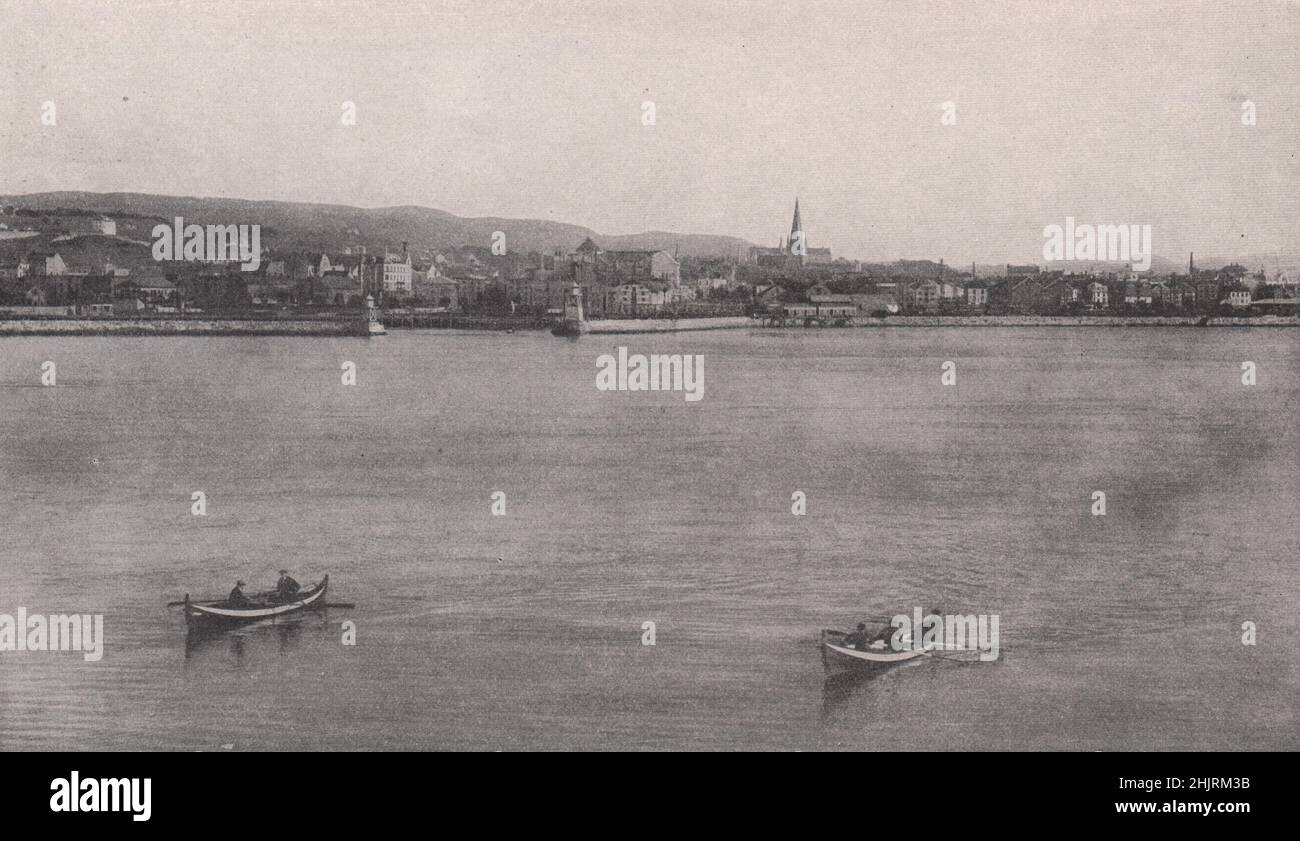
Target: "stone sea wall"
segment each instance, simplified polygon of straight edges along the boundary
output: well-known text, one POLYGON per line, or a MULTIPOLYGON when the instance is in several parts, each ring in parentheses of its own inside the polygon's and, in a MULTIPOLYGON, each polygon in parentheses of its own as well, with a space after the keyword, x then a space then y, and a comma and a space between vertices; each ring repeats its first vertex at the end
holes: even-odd
POLYGON ((358 320, 220 319, 106 319, 22 319, 0 320, 0 336, 99 335, 261 335, 284 336, 366 336, 365 322, 358 320))
MULTIPOLYGON (((852 323, 856 326, 889 327, 1006 326, 1102 326, 1125 327, 1177 326, 1194 326, 1200 321, 1200 317, 1188 316, 1182 317, 1152 316, 1148 317, 1044 316, 890 316, 885 318, 855 318, 852 323)), ((1300 326, 1300 318, 1289 316, 1255 316, 1251 317, 1214 317, 1209 319, 1207 326, 1300 326)))
POLYGON ((589 320, 582 323, 581 333, 586 334, 672 332, 696 330, 729 329, 754 327, 758 322, 746 316, 727 316, 677 319, 619 319, 589 320))
MULTIPOLYGON (((1196 316, 1129 317, 1064 316, 891 316, 883 318, 859 317, 850 320, 854 327, 1002 327, 1025 326, 1147 327, 1196 326, 1201 320, 1196 316)), ((665 319, 619 319, 591 320, 582 323, 581 334, 613 334, 744 328, 768 328, 763 320, 744 317, 717 317, 711 318, 665 319)), ((1206 326, 1221 327, 1272 326, 1300 326, 1300 318, 1292 316, 1255 316, 1251 317, 1212 317, 1206 326)), ((782 329, 805 329, 800 325, 785 325, 782 329)))

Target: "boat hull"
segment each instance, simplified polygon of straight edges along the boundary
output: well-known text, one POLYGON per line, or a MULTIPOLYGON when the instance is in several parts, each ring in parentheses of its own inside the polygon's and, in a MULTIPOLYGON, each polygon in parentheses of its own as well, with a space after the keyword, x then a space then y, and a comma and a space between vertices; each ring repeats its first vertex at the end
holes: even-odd
POLYGON ((895 651, 889 648, 860 650, 839 645, 836 640, 843 636, 832 632, 822 631, 821 650, 824 669, 827 675, 850 673, 868 673, 881 670, 929 655, 925 650, 915 651, 911 650, 895 651))
POLYGON ((299 593, 294 601, 277 604, 266 604, 243 608, 227 608, 224 601, 198 603, 189 601, 187 596, 184 605, 184 613, 187 624, 191 629, 208 628, 235 627, 256 622, 274 622, 297 616, 308 610, 324 606, 329 580, 327 574, 321 582, 299 593))

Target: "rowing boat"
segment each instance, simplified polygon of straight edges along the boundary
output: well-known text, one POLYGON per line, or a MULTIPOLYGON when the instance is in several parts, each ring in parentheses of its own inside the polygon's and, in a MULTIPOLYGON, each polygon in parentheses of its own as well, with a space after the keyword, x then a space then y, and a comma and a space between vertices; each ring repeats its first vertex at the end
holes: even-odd
POLYGON ((325 604, 324 599, 330 581, 327 574, 320 582, 299 592, 293 601, 281 602, 270 601, 253 603, 243 607, 229 607, 225 600, 205 602, 191 602, 187 593, 183 602, 186 621, 191 628, 233 626, 260 621, 276 621, 325 604))
POLYGON ((843 646, 832 640, 842 640, 844 633, 836 631, 823 630, 821 634, 821 648, 823 664, 826 674, 831 675, 849 672, 867 672, 879 670, 924 656, 928 656, 930 652, 925 650, 910 650, 894 651, 887 647, 860 649, 843 646))

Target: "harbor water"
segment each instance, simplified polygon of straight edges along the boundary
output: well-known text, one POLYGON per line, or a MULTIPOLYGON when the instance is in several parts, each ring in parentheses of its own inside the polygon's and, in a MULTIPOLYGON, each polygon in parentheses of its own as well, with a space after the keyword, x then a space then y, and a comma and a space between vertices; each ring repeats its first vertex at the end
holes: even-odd
POLYGON ((391 331, 386 337, 17 337, 0 339, 0 613, 102 614, 105 651, 97 663, 74 652, 0 651, 0 749, 214 750, 341 749, 1298 749, 1300 550, 1300 335, 1291 329, 985 327, 878 330, 747 330, 562 339, 540 332, 391 331), (1000 617, 1000 658, 988 664, 923 659, 868 679, 826 680, 817 648, 818 631, 920 608, 1000 617), (262 590, 283 566, 304 584, 330 573, 332 609, 293 622, 189 640, 173 599, 223 596, 239 577, 262 590), (675 391, 598 391, 597 358, 623 345, 632 353, 701 354, 704 398, 694 403, 675 391), (56 385, 41 385, 43 363, 55 363, 56 385), (955 385, 941 385, 944 362, 953 362, 955 385), (1242 384, 1245 361, 1254 362, 1255 385, 1242 384), (791 513, 796 491, 806 499, 806 514, 791 513))

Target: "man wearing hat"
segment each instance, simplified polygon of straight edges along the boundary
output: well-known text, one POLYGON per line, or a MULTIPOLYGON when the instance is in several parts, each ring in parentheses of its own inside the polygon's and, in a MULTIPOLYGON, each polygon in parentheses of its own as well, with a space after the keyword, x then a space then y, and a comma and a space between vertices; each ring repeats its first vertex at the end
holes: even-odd
POLYGON ((301 589, 299 583, 289 575, 287 570, 281 569, 279 572, 279 577, 276 587, 276 593, 278 598, 283 601, 289 601, 295 598, 301 589))
POLYGON ((247 607, 250 603, 242 590, 246 583, 239 579, 227 598, 227 606, 232 608, 247 607))
POLYGON ((844 636, 842 643, 845 647, 863 649, 867 647, 869 636, 867 632, 867 627, 865 623, 858 623, 855 631, 844 636))

